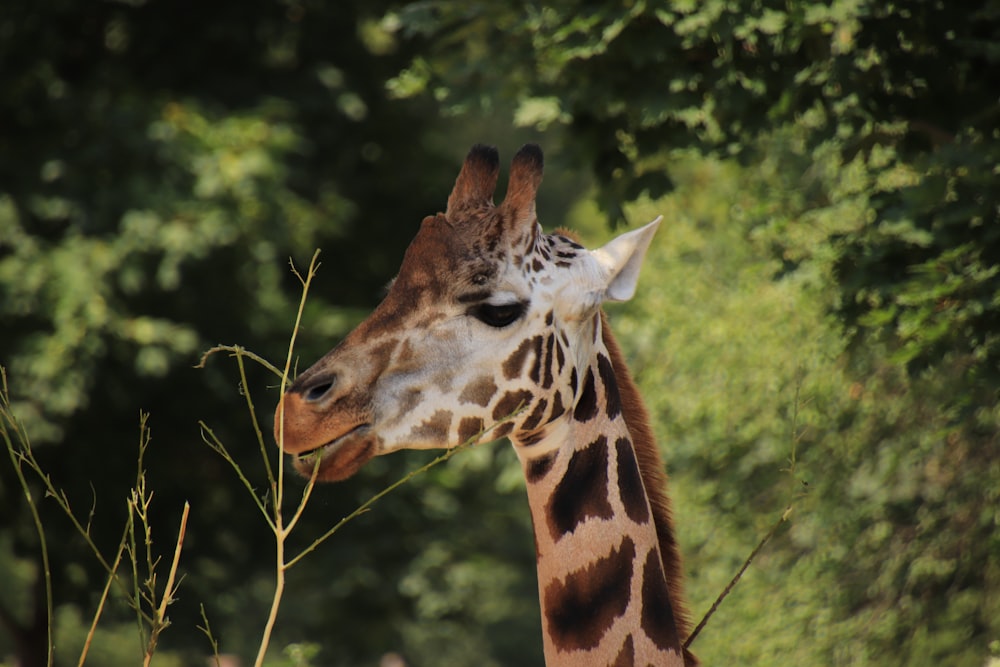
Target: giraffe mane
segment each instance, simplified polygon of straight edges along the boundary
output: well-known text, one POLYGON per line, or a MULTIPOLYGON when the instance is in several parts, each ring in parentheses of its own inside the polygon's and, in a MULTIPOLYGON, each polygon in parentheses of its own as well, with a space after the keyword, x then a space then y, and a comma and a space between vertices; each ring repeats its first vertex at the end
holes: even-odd
MULTIPOLYGON (((681 558, 674 530, 670 501, 666 491, 668 477, 653 432, 648 411, 626 364, 621 349, 611 331, 606 314, 602 311, 602 338, 609 354, 621 398, 623 415, 632 438, 641 477, 652 510, 677 630, 682 643, 686 640, 690 632, 690 623, 683 597, 683 588, 681 558)), ((685 664, 696 665, 698 660, 685 648, 685 664)))

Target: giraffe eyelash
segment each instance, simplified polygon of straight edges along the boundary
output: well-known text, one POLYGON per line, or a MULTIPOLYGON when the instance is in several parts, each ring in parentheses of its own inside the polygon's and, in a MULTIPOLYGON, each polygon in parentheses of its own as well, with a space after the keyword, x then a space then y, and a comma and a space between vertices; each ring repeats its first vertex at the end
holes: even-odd
POLYGON ((483 302, 469 308, 468 314, 491 327, 498 328, 503 328, 511 324, 522 316, 526 309, 526 304, 522 302, 517 302, 501 304, 494 304, 483 302))

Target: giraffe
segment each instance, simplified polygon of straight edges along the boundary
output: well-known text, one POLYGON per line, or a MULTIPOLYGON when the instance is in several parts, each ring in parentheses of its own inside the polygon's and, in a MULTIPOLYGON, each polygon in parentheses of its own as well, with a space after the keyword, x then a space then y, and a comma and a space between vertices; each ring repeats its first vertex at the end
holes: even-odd
POLYGON ((548 666, 696 665, 696 659, 682 647, 689 628, 681 600, 681 565, 665 489, 666 477, 645 408, 600 306, 605 301, 623 301, 633 297, 643 257, 661 217, 590 252, 565 233, 545 234, 537 220, 534 201, 542 176, 543 156, 538 146, 528 143, 513 157, 506 196, 498 206, 492 203, 500 166, 497 149, 477 144, 469 152, 447 202, 446 212, 424 218, 382 303, 338 345, 297 378, 282 397, 276 410, 275 436, 301 474, 327 481, 344 480, 375 456, 400 449, 450 448, 477 437, 482 443, 508 436, 523 467, 535 538, 545 661, 548 666))

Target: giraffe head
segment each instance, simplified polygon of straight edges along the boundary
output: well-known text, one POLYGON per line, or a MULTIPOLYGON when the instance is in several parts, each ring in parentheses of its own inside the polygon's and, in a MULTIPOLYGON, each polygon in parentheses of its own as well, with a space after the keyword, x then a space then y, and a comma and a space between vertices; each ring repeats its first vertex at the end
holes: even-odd
POLYGON ((563 235, 544 235, 535 215, 535 196, 542 177, 542 150, 526 144, 513 158, 506 197, 498 206, 492 202, 500 165, 496 148, 477 145, 469 153, 448 199, 446 213, 425 217, 383 302, 336 347, 293 381, 276 411, 275 435, 302 474, 310 475, 319 456, 319 480, 339 480, 350 476, 372 457, 400 449, 451 448, 479 434, 483 441, 510 435, 516 442, 537 443, 575 408, 583 382, 576 369, 587 363, 598 337, 600 304, 606 300, 624 300, 632 297, 642 258, 660 219, 590 252, 563 235), (497 422, 517 411, 517 416, 496 427, 497 422))

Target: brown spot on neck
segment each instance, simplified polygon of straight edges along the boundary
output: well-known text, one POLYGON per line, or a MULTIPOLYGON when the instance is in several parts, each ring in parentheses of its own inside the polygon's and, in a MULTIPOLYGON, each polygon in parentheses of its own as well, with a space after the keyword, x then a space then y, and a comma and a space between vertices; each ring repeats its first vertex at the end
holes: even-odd
POLYGON ((618 386, 612 365, 609 359, 603 354, 598 354, 597 360, 598 372, 604 389, 605 401, 605 410, 609 419, 614 420, 621 414, 621 401, 618 386))
POLYGON ((528 462, 525 469, 526 478, 529 483, 534 483, 540 481, 551 469, 556 457, 556 453, 552 452, 533 459, 528 462))
POLYGON ((681 642, 679 638, 665 577, 660 560, 655 551, 651 550, 648 554, 643 567, 642 579, 641 622, 642 629, 658 648, 665 650, 673 649, 681 653, 681 642))
POLYGON ((588 421, 596 416, 598 412, 597 398, 594 375, 592 369, 588 367, 584 379, 577 402, 575 406, 573 415, 575 420, 579 422, 584 422, 588 421))
POLYGON ((606 556, 597 560, 585 567, 569 574, 562 580, 554 580, 546 585, 544 591, 544 605, 548 631, 556 650, 566 651, 594 649, 618 616, 624 615, 630 600, 630 588, 636 551, 634 543, 628 536, 606 556))
POLYGON ((563 476, 556 485, 547 507, 548 524, 553 540, 557 542, 565 535, 572 533, 578 525, 590 517, 608 519, 614 515, 608 496, 608 447, 607 438, 602 435, 581 450, 573 452, 563 476))
POLYGON ((550 423, 566 412, 565 411, 562 400, 561 392, 557 390, 553 394, 553 403, 552 408, 548 420, 550 423))
POLYGON ((554 381, 553 366, 554 360, 553 353, 555 338, 554 333, 550 333, 546 340, 544 374, 542 385, 543 389, 549 389, 552 385, 554 381))
POLYGON ((649 521, 649 512, 646 494, 643 488, 641 476, 631 442, 626 438, 618 438, 615 444, 618 478, 619 496, 623 504, 627 516, 636 523, 643 524, 649 521))

